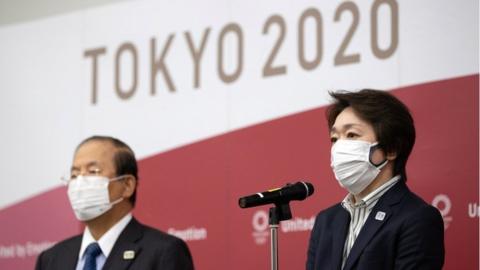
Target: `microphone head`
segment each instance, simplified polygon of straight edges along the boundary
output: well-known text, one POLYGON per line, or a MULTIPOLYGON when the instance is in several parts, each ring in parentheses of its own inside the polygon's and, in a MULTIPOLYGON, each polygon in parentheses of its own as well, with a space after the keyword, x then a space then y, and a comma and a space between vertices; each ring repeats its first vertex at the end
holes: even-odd
POLYGON ((247 199, 245 197, 241 197, 243 198, 240 198, 238 202, 241 209, 242 208, 247 208, 247 199))
POLYGON ((268 204, 272 203, 275 204, 281 204, 290 202, 292 200, 303 200, 310 196, 314 193, 314 188, 312 184, 307 182, 300 181, 293 184, 288 184, 281 188, 271 189, 267 191, 239 198, 238 203, 241 208, 246 208, 268 204))

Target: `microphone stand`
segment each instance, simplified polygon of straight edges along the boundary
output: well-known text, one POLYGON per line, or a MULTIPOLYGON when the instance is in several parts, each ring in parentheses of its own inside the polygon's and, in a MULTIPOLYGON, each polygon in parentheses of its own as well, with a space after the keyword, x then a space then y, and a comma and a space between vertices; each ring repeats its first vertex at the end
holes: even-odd
POLYGON ((276 206, 269 209, 269 219, 271 251, 271 270, 278 270, 278 232, 279 222, 284 220, 288 220, 292 218, 291 210, 288 202, 284 203, 279 203, 274 205, 276 206))

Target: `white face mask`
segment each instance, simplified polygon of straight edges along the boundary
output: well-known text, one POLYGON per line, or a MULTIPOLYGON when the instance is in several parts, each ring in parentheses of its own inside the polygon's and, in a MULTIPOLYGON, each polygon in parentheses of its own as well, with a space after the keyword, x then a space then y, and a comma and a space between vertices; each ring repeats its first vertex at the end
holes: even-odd
POLYGON ((351 193, 355 195, 359 194, 362 191, 375 179, 380 172, 380 169, 386 165, 388 161, 387 159, 377 166, 371 163, 370 158, 378 143, 370 143, 365 141, 353 140, 337 140, 331 149, 331 166, 336 178, 341 186, 347 189, 351 193))
POLYGON ((110 181, 117 180, 125 176, 120 176, 112 179, 102 176, 78 176, 75 180, 71 180, 68 185, 68 196, 75 215, 79 221, 87 221, 95 218, 110 210, 114 204, 115 205, 124 199, 122 197, 113 202, 110 202, 108 186, 110 181))

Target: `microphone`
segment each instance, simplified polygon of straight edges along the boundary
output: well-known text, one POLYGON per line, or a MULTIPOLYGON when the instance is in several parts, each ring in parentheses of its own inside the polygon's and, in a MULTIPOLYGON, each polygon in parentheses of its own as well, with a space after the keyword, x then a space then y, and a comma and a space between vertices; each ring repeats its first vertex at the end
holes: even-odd
POLYGON ((294 184, 288 184, 281 188, 272 189, 267 191, 243 197, 239 199, 239 206, 242 208, 246 208, 258 206, 272 203, 275 204, 280 204, 287 203, 292 200, 303 200, 314 193, 314 188, 312 184, 307 182, 298 182, 294 184))

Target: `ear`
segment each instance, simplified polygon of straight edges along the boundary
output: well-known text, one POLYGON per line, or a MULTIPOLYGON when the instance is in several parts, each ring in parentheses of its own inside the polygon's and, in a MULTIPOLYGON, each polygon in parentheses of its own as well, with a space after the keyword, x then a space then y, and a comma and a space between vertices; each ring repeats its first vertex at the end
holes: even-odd
POLYGON ((396 159, 397 157, 397 153, 395 152, 390 152, 392 153, 387 153, 386 158, 387 160, 392 161, 396 159))
POLYGON ((126 198, 130 198, 133 194, 135 191, 137 182, 136 178, 132 175, 127 175, 129 176, 126 176, 123 182, 125 188, 122 194, 122 197, 126 198))

